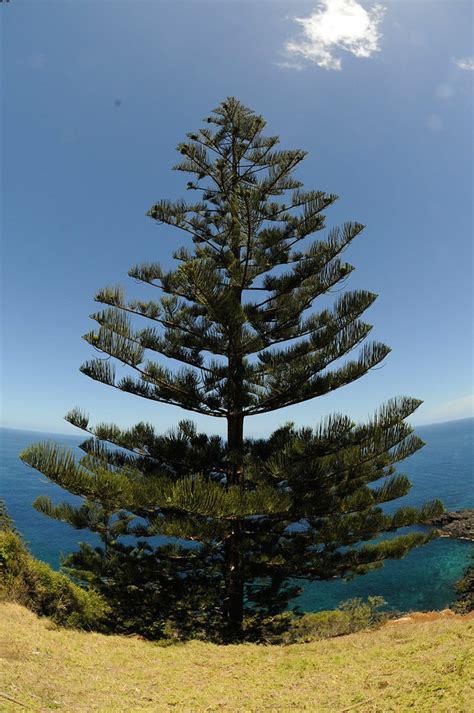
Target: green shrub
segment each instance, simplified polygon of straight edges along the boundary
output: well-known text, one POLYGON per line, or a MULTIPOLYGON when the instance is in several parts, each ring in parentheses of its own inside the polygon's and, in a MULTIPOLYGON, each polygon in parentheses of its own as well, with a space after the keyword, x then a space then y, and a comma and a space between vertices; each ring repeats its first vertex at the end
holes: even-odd
POLYGON ((386 613, 380 612, 379 609, 386 604, 385 600, 379 596, 369 596, 365 601, 359 598, 351 599, 341 603, 340 610, 348 615, 351 629, 350 633, 373 627, 386 620, 390 616, 386 613))
POLYGON ((468 614, 474 610, 474 560, 464 572, 461 580, 456 585, 457 598, 453 606, 454 611, 460 614, 468 614))
MULTIPOLYGON (((388 618, 388 614, 379 612, 379 608, 385 604, 384 598, 373 596, 364 601, 358 598, 345 601, 337 610, 308 613, 298 616, 290 612, 265 620, 260 626, 256 638, 267 643, 284 644, 301 643, 344 635, 375 627, 388 618)), ((252 629, 252 622, 248 622, 248 627, 252 629)))
POLYGON ((103 598, 93 590, 80 587, 63 574, 55 571, 48 565, 33 558, 20 536, 13 528, 4 508, 0 506, 0 600, 13 601, 25 606, 39 615, 48 616, 54 622, 63 626, 86 629, 103 630, 108 607, 103 598))

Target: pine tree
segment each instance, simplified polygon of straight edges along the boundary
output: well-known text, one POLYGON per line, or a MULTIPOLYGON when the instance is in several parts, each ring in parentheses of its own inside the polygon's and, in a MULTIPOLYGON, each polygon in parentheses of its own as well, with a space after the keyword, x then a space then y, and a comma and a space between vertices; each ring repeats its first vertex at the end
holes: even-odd
POLYGON ((306 156, 303 150, 278 150, 279 137, 263 135, 265 120, 231 97, 209 115, 204 126, 177 147, 182 159, 175 169, 192 175, 186 188, 199 194, 195 202, 161 200, 147 212, 158 224, 178 229, 190 242, 172 254, 179 266, 168 272, 157 263, 137 265, 128 275, 162 293, 156 301, 127 300, 121 287, 103 288, 95 298, 104 307, 92 316, 99 326, 83 338, 107 357, 90 360, 80 368, 85 375, 122 391, 193 412, 227 419, 227 440, 198 433, 191 421, 182 421, 176 430, 160 436, 144 422, 127 431, 111 424, 90 425, 88 417, 76 408, 65 419, 91 435, 81 446, 85 454, 79 463, 67 452, 52 444, 38 444, 22 454, 23 460, 72 493, 83 497, 82 506, 56 505, 41 497, 35 505, 44 514, 99 533, 103 546, 95 551, 85 546, 68 561, 75 572, 104 587, 104 582, 121 581, 112 565, 119 555, 125 570, 133 549, 122 546, 120 537, 131 534, 145 539, 157 534, 195 543, 193 547, 167 543, 145 549, 153 565, 147 569, 147 581, 161 582, 163 616, 174 608, 183 621, 200 617, 204 628, 221 627, 229 638, 241 636, 245 612, 263 617, 283 611, 305 581, 362 574, 430 540, 432 533, 414 532, 378 537, 432 517, 443 508, 437 500, 419 509, 403 506, 388 515, 382 504, 403 497, 411 487, 407 476, 395 473, 395 465, 424 445, 405 421, 421 402, 407 397, 389 400, 367 424, 357 424, 342 415, 330 416, 314 429, 286 424, 265 440, 244 439, 244 419, 314 399, 357 380, 382 361, 390 350, 379 342, 365 343, 354 358, 345 357, 365 340, 372 327, 360 318, 377 296, 364 290, 344 291, 331 305, 317 310, 315 303, 343 284, 353 269, 341 256, 364 226, 350 221, 317 239, 311 236, 325 228, 324 212, 338 196, 304 189, 293 173, 306 156), (122 378, 116 375, 113 358, 130 368, 122 378))

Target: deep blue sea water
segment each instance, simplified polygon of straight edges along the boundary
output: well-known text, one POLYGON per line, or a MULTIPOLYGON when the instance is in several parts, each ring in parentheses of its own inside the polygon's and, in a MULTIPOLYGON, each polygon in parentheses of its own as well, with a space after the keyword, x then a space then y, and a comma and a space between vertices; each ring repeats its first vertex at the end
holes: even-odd
MULTIPOLYGON (((303 610, 312 611, 333 608, 347 598, 382 595, 390 608, 402 611, 440 609, 450 604, 454 597, 453 585, 461 576, 470 559, 472 543, 447 539, 437 539, 424 547, 416 549, 403 559, 386 563, 384 568, 348 582, 337 581, 309 584, 297 602, 303 610)), ((32 503, 38 495, 47 495, 57 502, 67 500, 74 502, 74 498, 20 461, 18 455, 27 445, 40 441, 51 440, 76 449, 83 437, 56 435, 0 428, 0 498, 4 500, 16 526, 28 543, 34 556, 58 568, 61 553, 73 552, 79 541, 95 542, 94 536, 73 530, 68 525, 50 520, 32 509, 32 503)), ((473 456, 474 452, 474 418, 417 428, 417 434, 426 441, 426 446, 399 465, 399 471, 408 474, 414 485, 409 494, 396 503, 418 505, 437 497, 441 499, 447 509, 454 510, 474 506, 473 456)))

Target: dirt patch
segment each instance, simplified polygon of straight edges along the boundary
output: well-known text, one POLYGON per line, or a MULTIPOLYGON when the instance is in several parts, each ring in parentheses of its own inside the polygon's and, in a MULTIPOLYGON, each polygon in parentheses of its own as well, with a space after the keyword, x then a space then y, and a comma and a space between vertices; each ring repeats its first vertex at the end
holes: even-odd
POLYGON ((464 621, 474 620, 474 611, 464 615, 458 614, 449 609, 445 609, 440 611, 424 612, 414 612, 402 617, 386 622, 385 626, 397 625, 398 624, 414 622, 430 622, 445 619, 450 619, 464 621))

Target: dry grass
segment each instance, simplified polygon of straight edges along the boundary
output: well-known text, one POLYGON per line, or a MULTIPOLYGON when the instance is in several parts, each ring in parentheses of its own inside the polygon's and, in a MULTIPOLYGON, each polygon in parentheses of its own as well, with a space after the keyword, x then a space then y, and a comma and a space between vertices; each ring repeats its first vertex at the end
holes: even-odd
POLYGON ((376 631, 359 633, 334 639, 284 647, 247 644, 226 647, 196 642, 165 647, 133 638, 101 635, 54 628, 49 622, 14 604, 2 604, 0 610, 0 710, 5 712, 26 710, 99 711, 107 712, 134 711, 288 711, 386 713, 395 711, 467 713, 472 710, 473 692, 469 685, 473 672, 472 650, 474 621, 457 617, 401 621, 376 631))

